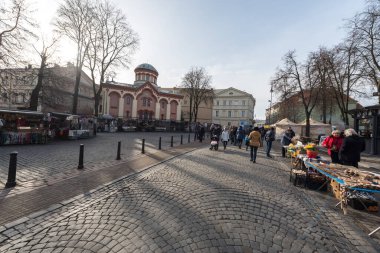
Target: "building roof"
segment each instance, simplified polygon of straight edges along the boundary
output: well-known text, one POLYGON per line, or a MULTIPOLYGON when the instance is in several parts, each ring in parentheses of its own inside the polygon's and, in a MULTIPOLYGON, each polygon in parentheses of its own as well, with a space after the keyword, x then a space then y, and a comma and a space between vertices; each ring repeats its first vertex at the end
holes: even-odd
POLYGON ((158 72, 151 64, 145 63, 143 63, 139 65, 135 68, 135 72, 137 69, 144 69, 152 71, 158 73, 158 72))

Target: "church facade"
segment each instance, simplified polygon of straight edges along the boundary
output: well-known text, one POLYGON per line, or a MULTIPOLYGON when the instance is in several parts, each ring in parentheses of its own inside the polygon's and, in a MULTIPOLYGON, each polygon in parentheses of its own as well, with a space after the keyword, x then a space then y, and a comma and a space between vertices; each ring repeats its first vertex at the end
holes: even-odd
POLYGON ((181 102, 183 96, 166 91, 157 85, 158 72, 151 64, 143 63, 135 68, 135 80, 133 84, 119 83, 111 81, 101 84, 102 88, 102 100, 101 107, 99 111, 103 114, 108 114, 116 118, 120 118, 124 120, 132 119, 147 120, 168 120, 181 121, 181 102))

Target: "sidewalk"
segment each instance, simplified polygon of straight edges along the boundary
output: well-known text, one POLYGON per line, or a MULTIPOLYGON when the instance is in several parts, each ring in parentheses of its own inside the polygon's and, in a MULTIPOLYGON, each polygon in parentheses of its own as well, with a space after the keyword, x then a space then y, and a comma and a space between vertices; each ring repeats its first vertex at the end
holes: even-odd
POLYGON ((166 150, 162 150, 152 153, 147 153, 143 156, 139 156, 134 159, 129 160, 123 163, 95 171, 84 169, 80 171, 78 176, 57 182, 51 185, 42 187, 15 195, 7 196, 13 189, 3 189, 0 198, 0 231, 3 227, 7 223, 6 227, 13 226, 12 222, 19 223, 21 217, 23 221, 28 218, 22 218, 36 212, 50 208, 56 204, 78 196, 82 196, 90 191, 103 185, 128 175, 131 175, 144 170, 154 165, 171 159, 177 156, 191 151, 207 144, 206 143, 192 142, 192 143, 179 146, 166 150))

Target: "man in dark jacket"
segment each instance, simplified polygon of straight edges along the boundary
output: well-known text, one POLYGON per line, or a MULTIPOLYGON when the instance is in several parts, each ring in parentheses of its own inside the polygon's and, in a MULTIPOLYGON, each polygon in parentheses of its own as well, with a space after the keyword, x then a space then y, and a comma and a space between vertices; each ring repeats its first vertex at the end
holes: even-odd
POLYGON ((267 131, 264 138, 265 138, 266 144, 266 156, 270 158, 272 158, 272 155, 271 157, 270 152, 272 147, 272 143, 275 139, 275 131, 274 127, 271 127, 269 131, 267 131))
MULTIPOLYGON (((292 139, 295 135, 295 133, 290 126, 289 126, 287 130, 285 132, 281 140, 282 147, 283 146, 287 146, 290 144, 292 139)), ((282 148, 282 157, 285 157, 286 149, 283 147, 282 148)))
POLYGON ((342 144, 341 148, 339 151, 339 157, 343 165, 347 165, 352 166, 358 168, 358 162, 360 162, 360 153, 365 150, 365 143, 358 135, 354 129, 351 128, 344 131, 345 137, 342 144))

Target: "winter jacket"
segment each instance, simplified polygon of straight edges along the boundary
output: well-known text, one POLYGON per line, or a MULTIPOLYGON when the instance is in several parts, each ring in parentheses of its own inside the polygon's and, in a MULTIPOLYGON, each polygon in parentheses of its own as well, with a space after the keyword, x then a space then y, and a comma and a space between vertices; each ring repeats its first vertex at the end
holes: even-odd
POLYGON ((243 140, 244 139, 245 133, 244 129, 240 126, 237 132, 237 139, 239 140, 243 140))
POLYGON ((269 130, 265 135, 265 141, 269 142, 270 141, 274 141, 275 139, 275 132, 271 130, 269 130))
POLYGON ((222 132, 221 137, 221 141, 228 141, 229 139, 229 134, 227 130, 226 130, 222 132))
POLYGON ((281 140, 281 144, 284 146, 286 146, 290 144, 291 143, 291 139, 295 136, 294 131, 290 130, 289 130, 285 131, 285 132, 281 140))
POLYGON ((339 151, 341 148, 343 141, 343 137, 339 137, 329 136, 323 141, 322 146, 326 147, 328 149, 328 153, 331 157, 331 152, 339 152, 339 151))
POLYGON ((340 160, 344 161, 353 162, 359 162, 360 160, 360 153, 365 150, 365 143, 363 139, 362 139, 357 135, 354 135, 343 138, 343 142, 339 152, 339 156, 340 160))
POLYGON ((258 131, 253 131, 249 134, 249 138, 250 140, 249 145, 254 147, 258 147, 262 146, 261 137, 261 133, 258 131))

